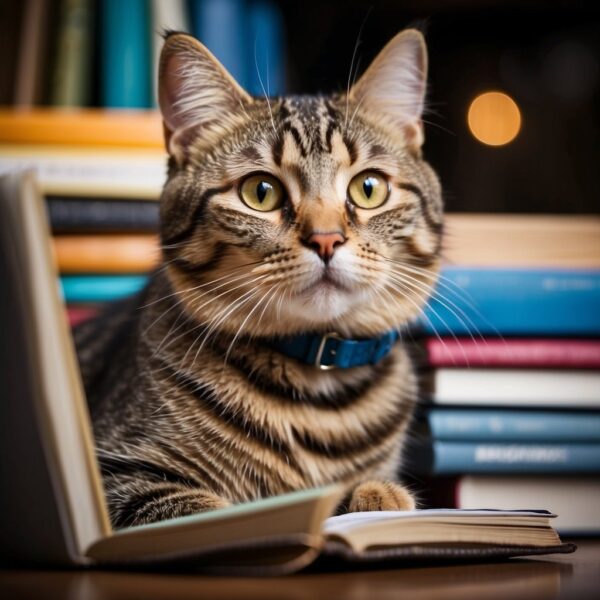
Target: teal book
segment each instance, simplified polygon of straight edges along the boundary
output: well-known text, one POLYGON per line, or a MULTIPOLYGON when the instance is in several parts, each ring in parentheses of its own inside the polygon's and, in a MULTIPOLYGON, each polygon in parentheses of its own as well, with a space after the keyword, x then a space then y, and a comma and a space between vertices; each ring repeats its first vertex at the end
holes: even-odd
POLYGON ((431 436, 436 440, 467 442, 472 441, 529 443, 534 442, 600 442, 600 411, 570 411, 479 409, 461 409, 453 407, 451 408, 430 408, 427 413, 427 420, 431 436))
POLYGON ((534 473, 557 474, 600 473, 600 443, 519 443, 452 441, 433 440, 429 442, 424 442, 406 454, 413 463, 412 467, 416 473, 436 475, 478 474, 519 474, 534 473))
POLYGON ((92 303, 116 300, 133 294, 141 290, 147 281, 147 276, 137 275, 77 275, 69 276, 65 275, 60 278, 63 296, 66 303, 92 303))
POLYGON ((436 332, 440 335, 475 335, 554 336, 600 336, 600 271, 591 270, 543 269, 497 269, 445 267, 435 293, 425 311, 425 325, 429 333, 436 332))
POLYGON ((107 107, 120 108, 146 108, 152 105, 151 86, 151 37, 149 4, 144 0, 102 0, 99 4, 101 20, 100 24, 101 94, 102 104, 107 107))

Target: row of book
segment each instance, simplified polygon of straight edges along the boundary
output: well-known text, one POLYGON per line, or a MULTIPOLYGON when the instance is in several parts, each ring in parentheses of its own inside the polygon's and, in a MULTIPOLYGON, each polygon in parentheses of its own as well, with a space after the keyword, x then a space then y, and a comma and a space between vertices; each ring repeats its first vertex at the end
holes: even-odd
POLYGON ((9 56, 16 56, 16 61, 9 61, 0 78, 0 104, 27 107, 38 105, 61 106, 91 106, 145 108, 156 105, 156 76, 163 31, 170 30, 191 33, 203 41, 232 74, 250 93, 276 95, 283 93, 285 85, 285 68, 282 19, 277 4, 268 0, 117 0, 25 0, 25 2, 4 3, 0 35, 4 40, 4 52, 9 56))
POLYGON ((543 506, 559 514, 556 527, 566 533, 599 533, 600 527, 600 383, 600 219, 596 217, 513 217, 498 215, 448 217, 449 243, 469 246, 468 228, 480 240, 446 269, 427 310, 426 366, 423 404, 416 425, 416 440, 408 452, 412 471, 429 482, 431 502, 463 508, 515 508, 519 506, 543 506), (463 222, 462 230, 453 229, 453 217, 463 222))

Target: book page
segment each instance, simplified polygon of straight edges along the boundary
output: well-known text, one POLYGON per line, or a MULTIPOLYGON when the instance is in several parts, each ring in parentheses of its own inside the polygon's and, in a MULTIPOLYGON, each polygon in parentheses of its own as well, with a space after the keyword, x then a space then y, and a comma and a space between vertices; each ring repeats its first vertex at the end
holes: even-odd
POLYGON ((463 521, 468 522, 495 523, 508 525, 512 523, 527 521, 533 525, 545 526, 550 518, 556 517, 551 512, 541 510, 508 511, 500 510, 428 509, 424 510, 372 512, 363 512, 349 513, 328 518, 323 525, 323 534, 337 534, 365 528, 377 523, 394 523, 399 527, 408 522, 420 522, 424 523, 436 520, 445 521, 450 523, 463 521))

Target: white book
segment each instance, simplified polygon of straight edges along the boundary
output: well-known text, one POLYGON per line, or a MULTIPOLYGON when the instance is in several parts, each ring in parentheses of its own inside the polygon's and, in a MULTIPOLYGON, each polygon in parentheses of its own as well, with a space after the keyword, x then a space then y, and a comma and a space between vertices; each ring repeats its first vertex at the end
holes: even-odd
POLYGON ((22 170, 33 170, 43 193, 50 195, 81 195, 85 196, 131 198, 155 200, 159 198, 166 179, 167 159, 163 149, 140 148, 66 147, 59 145, 0 145, 0 175, 22 170))
POLYGON ((435 404, 496 406, 532 406, 580 408, 600 407, 600 373, 592 371, 513 369, 481 369, 441 368, 434 371, 434 388, 432 397, 435 404))

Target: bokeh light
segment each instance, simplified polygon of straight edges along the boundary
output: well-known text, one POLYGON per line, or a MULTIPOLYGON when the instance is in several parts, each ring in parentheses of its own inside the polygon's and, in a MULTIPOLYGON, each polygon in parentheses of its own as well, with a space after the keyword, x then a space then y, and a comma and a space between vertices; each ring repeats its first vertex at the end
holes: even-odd
POLYGON ((467 120, 470 131, 477 140, 487 145, 494 146, 500 146, 510 143, 518 134, 521 127, 521 116, 520 111, 516 103, 511 97, 504 93, 496 91, 491 91, 480 94, 472 101, 468 111, 467 120))

